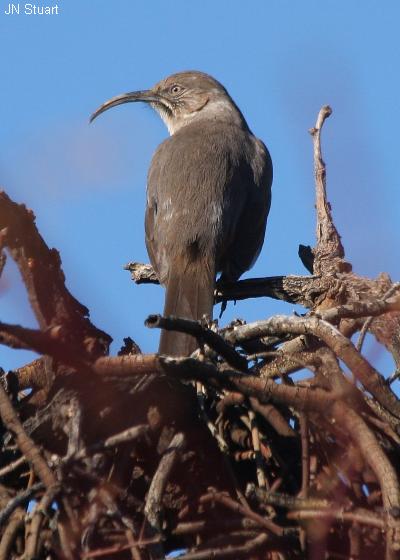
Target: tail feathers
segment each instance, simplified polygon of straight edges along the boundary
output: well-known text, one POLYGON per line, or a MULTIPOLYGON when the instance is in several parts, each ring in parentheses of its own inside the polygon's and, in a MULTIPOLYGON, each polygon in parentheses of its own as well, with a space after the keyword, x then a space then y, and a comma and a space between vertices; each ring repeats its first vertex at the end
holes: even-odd
MULTIPOLYGON (((171 316, 199 320, 205 315, 211 319, 214 299, 214 292, 215 276, 214 269, 210 267, 205 259, 200 259, 185 266, 173 266, 166 285, 166 293, 164 311, 164 316, 171 316)), ((189 356, 198 346, 196 339, 189 335, 182 333, 162 330, 159 347, 159 353, 174 356, 189 356)))

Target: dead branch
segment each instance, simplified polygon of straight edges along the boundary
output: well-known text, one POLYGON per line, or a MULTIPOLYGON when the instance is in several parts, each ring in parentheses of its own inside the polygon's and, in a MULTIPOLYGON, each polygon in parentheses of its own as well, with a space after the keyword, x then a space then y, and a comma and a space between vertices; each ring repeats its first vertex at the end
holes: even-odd
POLYGON ((190 334, 197 338, 201 343, 205 343, 222 357, 224 358, 229 365, 242 371, 247 371, 248 367, 247 360, 237 353, 234 348, 219 335, 211 330, 203 326, 199 322, 173 317, 163 317, 159 315, 150 315, 145 322, 146 327, 177 331, 190 334))
POLYGON ((351 269, 351 265, 344 261, 344 250, 338 233, 333 221, 330 207, 327 201, 326 184, 326 169, 325 164, 322 158, 321 145, 321 132, 325 121, 332 113, 330 106, 323 106, 318 115, 316 125, 309 131, 313 138, 314 152, 314 168, 316 187, 316 195, 317 227, 316 231, 317 239, 317 246, 314 252, 314 265, 313 270, 315 274, 337 272, 349 272, 351 269))
POLYGON ((314 317, 307 318, 280 316, 276 316, 264 321, 259 321, 251 324, 239 326, 226 335, 228 341, 235 344, 269 335, 286 333, 297 334, 313 335, 324 341, 333 351, 349 368, 355 376, 373 396, 395 416, 400 419, 400 403, 385 382, 384 378, 358 352, 349 339, 343 336, 340 332, 327 322, 314 317))
MULTIPOLYGON (((185 436, 181 433, 177 433, 172 439, 166 451, 161 460, 157 470, 151 482, 144 510, 146 518, 151 528, 150 536, 154 536, 161 531, 162 502, 166 486, 172 470, 179 457, 185 445, 185 436)), ((164 558, 163 550, 158 542, 150 548, 152 554, 156 557, 164 558)))
POLYGON ((132 355, 99 358, 94 365, 94 371, 98 374, 104 376, 108 375, 113 376, 145 375, 160 372, 159 359, 156 354, 148 354, 146 355, 140 354, 132 355))
POLYGON ((88 317, 89 311, 72 296, 65 286, 65 278, 61 268, 61 261, 58 252, 53 249, 49 249, 36 228, 34 214, 23 205, 19 205, 12 201, 4 192, 0 192, 0 229, 2 233, 2 244, 9 250, 12 257, 18 266, 25 284, 30 302, 41 329, 45 329, 55 325, 63 325, 69 330, 70 336, 74 336, 75 353, 79 350, 85 355, 96 357, 107 353, 111 339, 107 334, 93 326, 88 317))
POLYGON ((171 472, 178 457, 185 444, 185 439, 182 433, 177 433, 171 441, 161 461, 150 486, 146 502, 145 509, 146 517, 151 526, 157 530, 160 530, 160 523, 161 503, 166 485, 171 472))
POLYGON ((261 548, 264 548, 268 541, 268 536, 265 534, 261 534, 256 537, 248 541, 243 545, 226 548, 216 548, 203 550, 199 552, 190 552, 180 556, 181 560, 207 560, 211 558, 215 559, 238 558, 249 558, 249 555, 261 548))
POLYGON ((53 473, 49 468, 47 463, 43 458, 38 448, 30 437, 26 433, 2 385, 0 383, 0 414, 2 421, 8 430, 14 434, 18 446, 21 452, 31 464, 35 472, 39 478, 47 488, 55 486, 56 481, 53 473))
POLYGON ((289 529, 283 529, 268 519, 259 515, 247 507, 235 501, 224 493, 212 492, 200 498, 200 503, 205 504, 212 503, 210 504, 219 503, 235 512, 239 513, 245 517, 259 524, 273 534, 281 537, 285 532, 288 534, 293 531, 289 529))
POLYGON ((26 463, 26 457, 24 456, 19 457, 19 458, 0 469, 0 477, 3 477, 19 467, 23 464, 26 463))
POLYGON ((37 557, 37 553, 39 534, 43 519, 47 512, 47 511, 55 497, 60 491, 60 486, 54 486, 46 491, 38 504, 36 505, 27 535, 24 556, 25 560, 33 560, 37 557))
POLYGON ((39 482, 22 492, 21 492, 9 501, 1 511, 0 514, 0 525, 4 524, 10 516, 18 507, 26 504, 37 492, 42 490, 44 486, 42 482, 39 482))

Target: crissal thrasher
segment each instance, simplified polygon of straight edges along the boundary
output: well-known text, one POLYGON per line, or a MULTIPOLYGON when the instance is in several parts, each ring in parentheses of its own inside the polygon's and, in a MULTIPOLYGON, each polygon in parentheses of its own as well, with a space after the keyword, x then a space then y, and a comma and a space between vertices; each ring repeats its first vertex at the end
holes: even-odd
MULTIPOLYGON (((124 103, 141 101, 149 103, 159 114, 167 126, 170 136, 156 150, 148 172, 147 203, 145 223, 146 243, 150 259, 161 284, 166 287, 164 314, 193 319, 212 318, 216 274, 221 272, 221 281, 234 281, 254 263, 262 247, 271 198, 272 166, 270 155, 264 144, 252 134, 242 114, 224 87, 217 80, 206 74, 194 70, 175 74, 159 82, 151 89, 123 94, 111 99, 99 107, 91 117, 91 121, 108 109, 124 103)), ((173 355, 189 355, 196 347, 196 340, 189 335, 162 330, 159 353, 173 355)))

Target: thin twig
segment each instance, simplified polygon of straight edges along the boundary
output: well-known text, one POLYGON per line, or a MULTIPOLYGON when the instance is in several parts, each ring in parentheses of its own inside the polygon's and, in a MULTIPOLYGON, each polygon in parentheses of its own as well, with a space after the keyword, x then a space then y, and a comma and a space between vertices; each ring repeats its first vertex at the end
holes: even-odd
POLYGON ((333 507, 325 510, 297 510, 288 512, 287 518, 293 520, 303 520, 310 519, 314 520, 319 519, 336 519, 342 522, 352 523, 354 522, 381 529, 385 529, 385 520, 367 510, 359 509, 352 511, 344 511, 343 508, 337 508, 333 507))
POLYGON ((56 483, 55 477, 44 458, 43 458, 39 449, 31 438, 26 433, 3 387, 0 382, 0 414, 3 422, 7 429, 11 431, 15 436, 17 444, 21 452, 31 464, 36 474, 46 487, 53 487, 56 483))
POLYGON ((139 438, 143 438, 147 434, 149 430, 149 426, 145 424, 142 425, 134 426, 107 438, 104 442, 104 447, 107 448, 116 446, 126 442, 135 440, 139 438))
POLYGON ((219 434, 218 430, 214 424, 210 419, 207 413, 205 406, 205 397, 204 393, 205 389, 202 383, 196 382, 196 388, 197 398, 201 415, 210 432, 217 442, 220 449, 223 453, 229 452, 229 447, 227 443, 223 437, 219 434))
POLYGON ((199 560, 220 559, 226 559, 231 558, 235 559, 240 558, 249 558, 251 554, 268 543, 269 537, 265 533, 261 533, 256 537, 248 541, 243 545, 236 546, 207 549, 199 551, 192 551, 179 556, 179 560, 199 560))
POLYGON ((254 398, 249 398, 250 402, 253 409, 261 415, 274 429, 278 434, 284 437, 296 437, 297 435, 295 431, 291 427, 285 418, 281 413, 274 405, 270 404, 261 404, 258 400, 254 398))
POLYGON ((248 507, 246 507, 234 501, 231 497, 224 493, 212 491, 200 498, 200 503, 204 504, 209 503, 219 503, 232 510, 254 521, 276 536, 282 536, 285 534, 291 533, 291 529, 287 531, 272 521, 259 515, 248 507))
MULTIPOLYGON (((146 501, 144 510, 146 518, 150 526, 150 537, 155 537, 153 536, 161 531, 161 524, 162 501, 166 485, 173 469, 179 458, 179 456, 186 443, 184 434, 179 432, 172 439, 166 451, 160 461, 159 465, 150 485, 146 501)), ((151 547, 150 552, 157 558, 163 558, 163 548, 160 544, 156 544, 151 547)))
POLYGON ((0 469, 0 477, 3 477, 11 472, 15 470, 23 464, 27 462, 26 456, 22 456, 10 463, 6 466, 0 469))
MULTIPOLYGON (((374 319, 373 314, 369 312, 369 316, 364 323, 360 331, 359 337, 355 345, 357 350, 361 353, 362 346, 364 342, 366 335, 374 319)), ((400 283, 395 283, 386 291, 382 297, 382 307, 386 303, 387 305, 387 299, 394 294, 396 290, 400 287, 400 283)))
POLYGON ((44 494, 42 498, 35 508, 26 539, 26 543, 24 555, 24 560, 33 560, 37 557, 38 553, 37 549, 40 532, 43 519, 46 514, 49 507, 60 490, 60 485, 56 484, 53 488, 49 488, 44 494))
POLYGON ((263 462, 260 450, 260 439, 259 432, 256 420, 256 416, 253 410, 249 408, 248 415, 251 429, 251 433, 253 448, 255 453, 256 467, 257 476, 258 484, 261 488, 265 488, 267 485, 266 479, 263 466, 263 462))
POLYGON ((226 338, 232 343, 241 343, 267 335, 288 333, 297 334, 311 334, 323 340, 340 359, 346 364, 356 377, 373 396, 394 415, 400 418, 400 403, 395 395, 388 387, 383 376, 358 352, 350 340, 341 334, 339 330, 329 323, 316 317, 281 316, 272 317, 266 320, 235 327, 233 331, 226 334, 226 338))
POLYGON ((300 493, 300 497, 307 498, 308 496, 310 477, 310 465, 309 442, 309 424, 307 415, 303 412, 300 416, 300 429, 302 449, 302 481, 300 493))
POLYGON ((44 488, 44 484, 42 482, 38 482, 29 488, 25 490, 18 493, 15 497, 11 499, 8 503, 0 512, 0 526, 4 524, 12 513, 18 507, 26 504, 36 493, 40 491, 44 488))
POLYGON ((0 560, 10 560, 10 552, 16 538, 17 534, 24 526, 24 521, 26 512, 22 507, 18 507, 12 514, 7 525, 4 530, 1 538, 0 545, 0 560))

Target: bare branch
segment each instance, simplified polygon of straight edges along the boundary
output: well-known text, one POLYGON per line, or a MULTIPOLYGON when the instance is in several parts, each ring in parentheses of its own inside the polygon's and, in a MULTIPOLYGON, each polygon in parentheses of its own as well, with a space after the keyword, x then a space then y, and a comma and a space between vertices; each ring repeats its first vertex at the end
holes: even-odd
POLYGON ((325 164, 322 158, 321 145, 321 134, 323 125, 325 121, 332 113, 332 109, 328 106, 323 106, 319 112, 315 126, 309 131, 313 138, 314 152, 314 168, 316 188, 317 234, 317 246, 314 252, 314 265, 313 270, 315 274, 338 272, 348 272, 352 269, 348 263, 344 261, 344 249, 340 240, 340 237, 333 222, 330 206, 327 201, 326 188, 326 169, 325 164))
POLYGON ((32 465, 35 472, 39 478, 47 488, 52 487, 56 484, 55 476, 42 456, 39 449, 32 440, 26 433, 3 387, 0 382, 0 415, 3 422, 7 429, 11 431, 14 435, 18 446, 21 452, 32 465))
POLYGON ((316 317, 301 318, 297 317, 275 316, 270 319, 236 327, 232 332, 226 334, 227 340, 234 344, 268 335, 288 333, 297 334, 311 334, 318 337, 326 343, 341 360, 348 366, 355 376, 372 395, 396 417, 400 419, 400 403, 385 382, 384 378, 370 365, 368 361, 359 354, 350 340, 345 337, 334 327, 328 323, 316 317))
POLYGON ((268 543, 268 535, 261 533, 261 534, 248 541, 243 545, 237 546, 208 549, 195 552, 189 552, 180 556, 180 560, 208 560, 211 558, 215 559, 240 558, 249 558, 249 555, 261 548, 268 543))
POLYGON ((0 192, 0 230, 3 230, 3 243, 8 249, 19 268, 26 287, 31 305, 41 329, 61 324, 69 327, 70 333, 74 333, 75 353, 79 349, 83 354, 95 357, 106 353, 111 340, 107 334, 93 326, 88 317, 89 313, 86 307, 82 305, 70 294, 65 285, 65 278, 61 268, 61 261, 58 252, 53 249, 49 249, 36 228, 34 214, 23 205, 19 205, 12 201, 4 192, 0 192))
POLYGON ((3 477, 18 468, 22 465, 27 462, 26 457, 22 456, 5 466, 0 469, 0 477, 3 477))
POLYGON ((131 278, 137 285, 144 284, 159 284, 159 281, 155 272, 153 268, 150 264, 146 264, 135 262, 128 262, 123 268, 131 273, 131 278))
MULTIPOLYGON (((185 445, 185 436, 181 433, 177 433, 172 439, 160 462, 156 472, 151 482, 144 509, 147 520, 152 530, 151 535, 155 534, 161 530, 161 524, 162 502, 165 489, 171 473, 185 445)), ((154 555, 164 557, 162 548, 157 544, 152 549, 154 555)))
POLYGON ((174 317, 162 317, 159 315, 150 315, 145 322, 145 325, 151 328, 161 328, 167 330, 177 331, 189 334, 195 337, 200 341, 205 343, 226 360, 229 365, 242 371, 247 371, 248 367, 247 360, 242 356, 227 342, 219 335, 213 331, 201 325, 201 322, 174 317))
POLYGON ((1 510, 0 515, 0 525, 4 524, 17 507, 24 505, 38 492, 42 490, 44 486, 42 482, 39 482, 22 492, 19 492, 14 498, 9 501, 5 507, 1 510))

